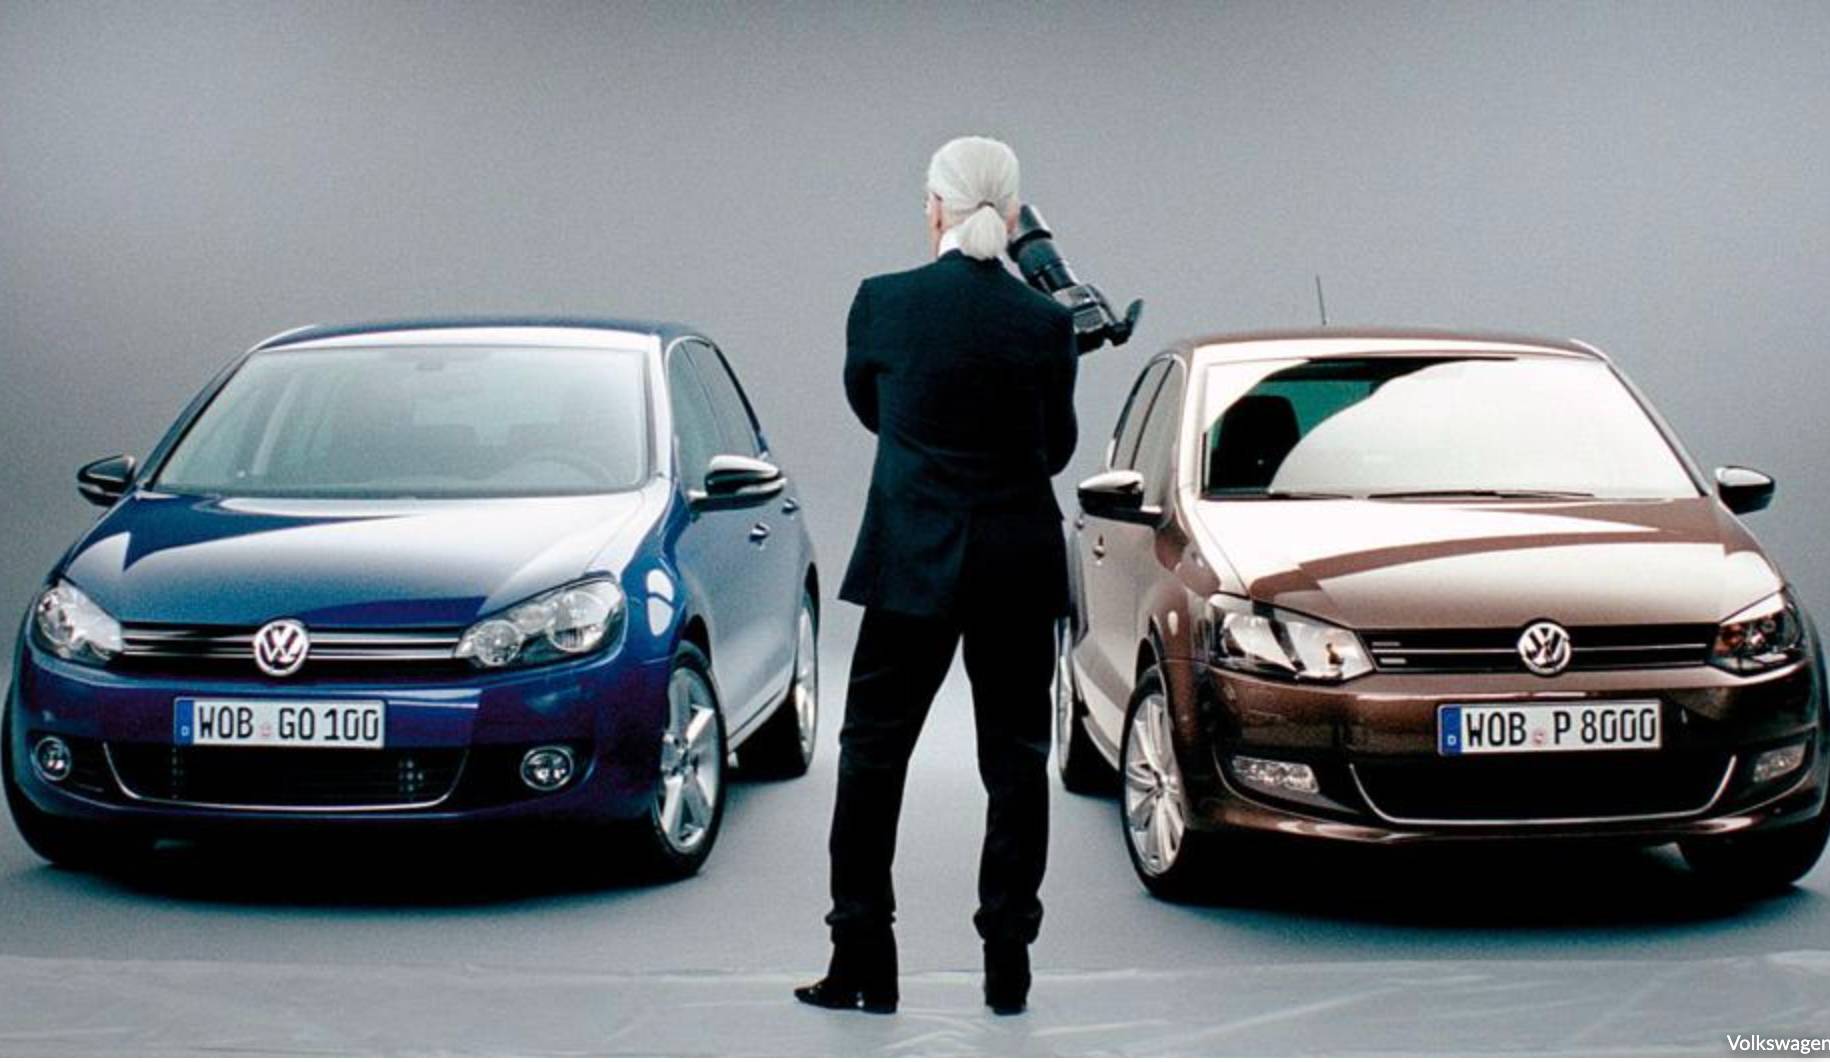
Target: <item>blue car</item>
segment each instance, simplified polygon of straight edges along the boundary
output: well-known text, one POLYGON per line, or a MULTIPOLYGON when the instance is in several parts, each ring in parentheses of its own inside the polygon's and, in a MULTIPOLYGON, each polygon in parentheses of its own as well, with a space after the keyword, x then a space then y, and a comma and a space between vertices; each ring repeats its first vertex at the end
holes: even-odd
POLYGON ((713 342, 685 326, 606 320, 508 318, 309 328, 275 336, 234 361, 203 390, 142 465, 123 455, 87 465, 77 476, 82 494, 108 511, 58 562, 23 623, 5 718, 5 791, 28 844, 55 864, 118 865, 159 839, 292 825, 393 826, 535 824, 615 835, 615 843, 579 846, 618 866, 635 861, 666 878, 693 874, 714 847, 725 803, 727 766, 778 778, 806 772, 818 719, 816 565, 793 482, 776 461, 730 366, 713 342))

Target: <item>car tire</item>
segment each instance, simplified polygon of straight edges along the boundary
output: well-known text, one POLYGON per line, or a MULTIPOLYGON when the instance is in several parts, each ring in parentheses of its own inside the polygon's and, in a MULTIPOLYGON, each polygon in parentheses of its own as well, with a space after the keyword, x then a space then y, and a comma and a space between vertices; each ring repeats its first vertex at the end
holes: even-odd
POLYGON ((1160 673, 1154 666, 1140 678, 1128 706, 1121 744, 1119 818, 1126 849, 1138 878, 1149 892, 1163 899, 1184 900, 1197 898, 1208 889, 1217 836, 1188 828, 1187 792, 1174 744, 1167 697, 1160 673))
POLYGON ((0 723, 0 779, 4 785, 7 805, 20 836, 38 856, 57 867, 75 870, 111 870, 123 867, 151 849, 151 840, 113 826, 80 820, 65 819, 48 815, 31 802, 17 784, 11 737, 11 712, 9 708, 4 723, 0 723))
POLYGON ((807 772, 813 760, 819 724, 819 678, 817 609, 811 595, 803 592, 796 620, 796 650, 788 691, 767 720, 738 750, 739 764, 747 775, 761 778, 780 779, 799 777, 807 772))
POLYGON ((1782 891, 1813 870, 1830 840, 1830 801, 1811 819, 1803 823, 1727 838, 1680 841, 1680 851, 1691 868, 1716 888, 1731 895, 1762 896, 1782 891))
POLYGON ((1086 795, 1109 795, 1116 791, 1118 774, 1104 758, 1085 729, 1086 708, 1073 679, 1070 662, 1071 630, 1066 619, 1058 621, 1056 641, 1057 651, 1052 693, 1054 699, 1056 767, 1064 788, 1069 792, 1086 795))
POLYGON ((628 826, 639 872, 651 880, 670 881, 692 876, 703 866, 716 842, 726 802, 727 735, 708 660, 698 646, 683 644, 675 653, 668 685, 668 705, 662 737, 660 771, 650 812, 628 826))

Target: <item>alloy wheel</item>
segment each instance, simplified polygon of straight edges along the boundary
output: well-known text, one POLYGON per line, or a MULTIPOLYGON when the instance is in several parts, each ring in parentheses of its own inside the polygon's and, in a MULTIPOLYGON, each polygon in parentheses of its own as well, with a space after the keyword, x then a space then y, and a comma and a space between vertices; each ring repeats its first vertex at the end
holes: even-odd
POLYGON ((1175 867, 1186 833, 1185 788, 1175 756, 1166 698, 1159 692, 1153 692, 1142 701, 1128 730, 1123 765, 1123 795, 1126 829, 1132 850, 1144 870, 1153 876, 1166 874, 1175 867))
POLYGON ((800 612, 798 620, 794 683, 791 693, 797 724, 803 760, 811 760, 818 724, 818 662, 816 629, 811 611, 804 606, 800 612))
POLYGON ((1058 767, 1064 773, 1068 768, 1070 743, 1075 725, 1073 688, 1069 668, 1071 667, 1069 637, 1065 622, 1057 625, 1057 658, 1054 677, 1055 727, 1055 742, 1058 767))
POLYGON ((722 732, 710 687, 702 676, 687 667, 674 672, 669 685, 669 719, 662 740, 660 784, 657 789, 654 813, 659 832, 671 849, 680 854, 691 854, 704 844, 716 822, 725 758, 722 732))

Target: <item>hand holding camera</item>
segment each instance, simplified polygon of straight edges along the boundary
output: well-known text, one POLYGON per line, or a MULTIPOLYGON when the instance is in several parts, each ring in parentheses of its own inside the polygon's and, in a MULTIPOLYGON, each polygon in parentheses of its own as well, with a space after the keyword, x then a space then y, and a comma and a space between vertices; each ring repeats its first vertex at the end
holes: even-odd
POLYGON ((1115 346, 1123 345, 1130 337, 1142 312, 1142 299, 1132 301, 1121 318, 1116 316, 1104 294, 1093 285, 1080 281, 1054 245, 1053 236, 1039 212, 1031 204, 1022 206, 1007 251, 1028 283, 1066 306, 1073 312, 1080 354, 1087 354, 1109 341, 1115 346))

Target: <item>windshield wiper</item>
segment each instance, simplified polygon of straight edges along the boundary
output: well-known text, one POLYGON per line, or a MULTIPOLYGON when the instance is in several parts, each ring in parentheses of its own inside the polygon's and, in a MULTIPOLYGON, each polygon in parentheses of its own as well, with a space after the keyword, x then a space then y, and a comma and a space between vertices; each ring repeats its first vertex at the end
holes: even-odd
POLYGON ((1470 497, 1508 499, 1587 499, 1595 497, 1593 493, 1578 491, 1524 489, 1497 489, 1463 488, 1377 492, 1367 495, 1373 499, 1416 499, 1470 497))

